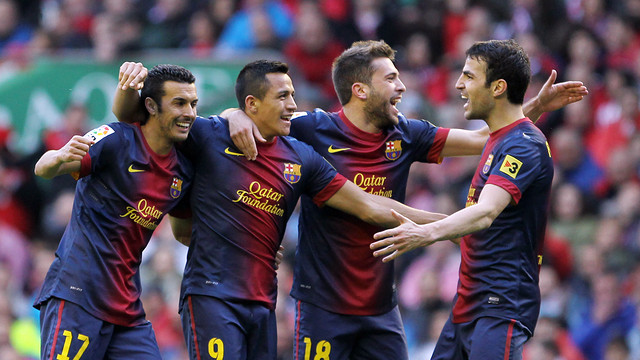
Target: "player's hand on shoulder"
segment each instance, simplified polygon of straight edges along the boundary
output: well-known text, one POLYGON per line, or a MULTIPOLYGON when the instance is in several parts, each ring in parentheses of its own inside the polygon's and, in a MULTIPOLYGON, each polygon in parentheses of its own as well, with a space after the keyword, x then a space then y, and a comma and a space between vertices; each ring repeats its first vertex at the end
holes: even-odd
POLYGON ((93 140, 83 136, 75 135, 60 149, 58 150, 58 154, 60 162, 64 162, 81 161, 86 154, 93 143, 93 140))
POLYGON ((119 72, 119 79, 118 88, 124 90, 130 89, 137 90, 142 89, 145 80, 148 74, 148 69, 144 67, 142 63, 138 62, 124 62, 121 66, 119 72))
POLYGON ((226 111, 222 113, 228 120, 231 139, 236 147, 242 152, 243 152, 248 160, 255 160, 258 153, 256 141, 264 143, 266 141, 259 132, 257 127, 253 121, 240 109, 233 111, 226 111))

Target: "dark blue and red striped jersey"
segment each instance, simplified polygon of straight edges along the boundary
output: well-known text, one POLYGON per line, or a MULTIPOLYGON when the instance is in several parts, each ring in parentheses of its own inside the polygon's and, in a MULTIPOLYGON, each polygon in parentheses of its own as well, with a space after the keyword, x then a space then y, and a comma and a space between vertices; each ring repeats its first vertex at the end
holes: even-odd
MULTIPOLYGON (((385 263, 373 256, 369 246, 379 228, 334 209, 318 207, 310 198, 302 196, 299 229, 299 239, 294 268, 294 281, 291 294, 296 299, 311 303, 328 311, 352 315, 373 315, 389 312, 396 304, 396 296, 393 263, 385 263)), ((403 202, 411 163, 416 161, 436 163, 442 161, 440 155, 449 130, 438 128, 423 120, 408 120, 401 114, 398 125, 377 134, 367 133, 359 129, 348 120, 343 112, 328 113, 318 109, 312 112, 297 113, 292 122, 291 135, 311 146, 328 160, 340 173, 367 192, 388 197, 403 202)))
POLYGON ((277 289, 276 273, 274 269, 275 256, 284 234, 287 222, 301 195, 306 194, 316 204, 320 206, 345 184, 346 179, 337 173, 330 164, 309 146, 290 137, 276 137, 272 142, 258 145, 259 155, 255 161, 249 161, 234 146, 229 136, 228 121, 218 117, 196 118, 183 151, 192 159, 196 172, 190 201, 193 214, 192 237, 182 284, 181 299, 188 295, 204 295, 232 301, 257 301, 270 308, 275 308, 277 289))
POLYGON ((516 319, 533 332, 537 319, 541 300, 538 284, 539 268, 541 264, 551 185, 554 171, 550 152, 545 136, 527 117, 508 126, 491 133, 470 186, 467 202, 467 207, 476 204, 483 188, 488 184, 499 186, 511 194, 512 201, 494 221, 489 228, 464 237, 461 246, 461 261, 457 297, 453 311, 453 322, 458 323, 471 321, 481 316, 489 316, 508 319, 516 319))
POLYGON ((78 304, 88 312, 103 320, 117 325, 134 326, 145 322, 145 314, 139 297, 141 292, 139 270, 143 250, 163 217, 177 205, 187 192, 193 175, 193 170, 189 161, 174 149, 167 155, 162 156, 153 152, 146 141, 138 124, 112 123, 93 130, 86 135, 92 137, 95 142, 81 162, 80 179, 77 183, 71 219, 64 233, 40 293, 35 303, 36 307, 53 296, 78 304))

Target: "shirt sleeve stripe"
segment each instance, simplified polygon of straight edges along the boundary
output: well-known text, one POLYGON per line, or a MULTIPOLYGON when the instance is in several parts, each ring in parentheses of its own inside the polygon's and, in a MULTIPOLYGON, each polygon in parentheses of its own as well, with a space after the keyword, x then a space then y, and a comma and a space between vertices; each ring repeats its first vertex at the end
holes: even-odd
POLYGON ((446 128, 438 128, 435 136, 434 141, 427 155, 427 161, 431 163, 435 163, 440 164, 444 158, 441 155, 445 143, 450 129, 446 128))
POLYGON ((347 181, 345 177, 338 173, 331 181, 328 185, 319 192, 316 195, 313 199, 314 204, 320 207, 322 207, 326 201, 334 195, 347 181))
POLYGON ((71 175, 77 180, 90 174, 91 172, 91 157, 88 152, 87 152, 81 161, 81 167, 79 172, 76 172, 71 175))
POLYGON ((500 187, 510 193, 515 203, 518 204, 522 196, 519 188, 514 184, 507 179, 502 177, 498 175, 490 175, 487 180, 486 184, 492 184, 500 187))

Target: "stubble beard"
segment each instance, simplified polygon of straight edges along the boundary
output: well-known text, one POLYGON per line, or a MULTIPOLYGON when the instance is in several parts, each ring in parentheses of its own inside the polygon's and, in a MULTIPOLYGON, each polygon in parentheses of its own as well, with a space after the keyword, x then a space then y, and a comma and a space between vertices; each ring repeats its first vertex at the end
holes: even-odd
POLYGON ((380 129, 385 129, 393 127, 398 121, 397 117, 390 114, 387 103, 380 97, 374 94, 371 100, 366 103, 364 107, 364 111, 369 122, 373 124, 380 129))

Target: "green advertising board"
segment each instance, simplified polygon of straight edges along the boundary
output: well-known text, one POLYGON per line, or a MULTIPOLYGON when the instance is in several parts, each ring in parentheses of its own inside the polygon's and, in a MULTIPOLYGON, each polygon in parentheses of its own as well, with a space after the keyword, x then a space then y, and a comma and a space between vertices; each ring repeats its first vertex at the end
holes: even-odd
MULTIPOLYGON (((42 61, 37 63, 27 71, 22 72, 0 84, 0 124, 11 124, 14 132, 9 144, 10 149, 18 153, 25 154, 35 151, 38 147, 43 129, 59 127, 61 117, 68 104, 78 102, 86 105, 89 113, 89 126, 93 127, 116 120, 111 111, 112 99, 116 88, 118 72, 120 64, 98 64, 86 62, 63 61, 42 61)), ((199 96, 198 113, 203 116, 219 113, 226 108, 237 106, 234 91, 234 83, 242 65, 235 63, 179 63, 175 63, 185 67, 194 73, 199 96)), ((157 63, 144 63, 149 68, 157 63)))

